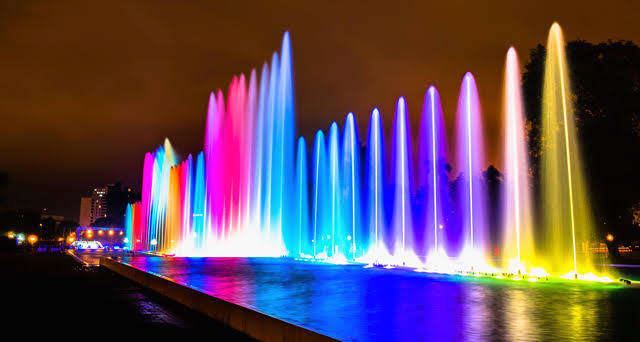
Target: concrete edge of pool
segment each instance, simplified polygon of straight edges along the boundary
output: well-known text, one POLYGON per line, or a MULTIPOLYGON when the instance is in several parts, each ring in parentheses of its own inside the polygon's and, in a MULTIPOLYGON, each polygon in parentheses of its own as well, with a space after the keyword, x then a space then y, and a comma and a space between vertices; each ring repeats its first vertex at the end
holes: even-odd
POLYGON ((100 265, 151 290, 171 299, 189 308, 202 313, 232 328, 242 332, 253 338, 262 341, 339 341, 319 333, 253 310, 240 305, 223 300, 161 276, 143 271, 130 265, 123 263, 109 257, 100 257, 100 265))

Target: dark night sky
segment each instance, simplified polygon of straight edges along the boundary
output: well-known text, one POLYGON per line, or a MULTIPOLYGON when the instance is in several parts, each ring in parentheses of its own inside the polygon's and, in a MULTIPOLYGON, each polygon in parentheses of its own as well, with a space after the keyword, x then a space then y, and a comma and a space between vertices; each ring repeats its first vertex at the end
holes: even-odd
POLYGON ((288 29, 292 34, 298 132, 308 137, 318 128, 327 128, 332 120, 342 122, 346 112, 354 110, 364 137, 370 109, 379 106, 389 127, 395 100, 402 94, 408 98, 411 120, 416 122, 424 93, 429 83, 438 85, 449 121, 455 112, 459 82, 466 71, 472 71, 476 77, 483 106, 489 161, 499 163, 501 81, 504 55, 512 43, 519 51, 522 65, 527 61, 529 49, 546 40, 547 30, 555 19, 564 27, 566 40, 583 39, 596 42, 612 38, 640 41, 640 1, 525 1, 436 1, 397 2, 393 1, 321 1, 313 5, 306 1, 35 1, 1 1, 0 17, 0 170, 9 171, 11 204, 32 209, 46 208, 77 221, 80 198, 90 187, 120 180, 138 186, 144 153, 155 148, 167 135, 180 154, 200 151, 209 91, 219 88, 225 89, 233 75, 258 67, 279 47, 282 33, 288 29))

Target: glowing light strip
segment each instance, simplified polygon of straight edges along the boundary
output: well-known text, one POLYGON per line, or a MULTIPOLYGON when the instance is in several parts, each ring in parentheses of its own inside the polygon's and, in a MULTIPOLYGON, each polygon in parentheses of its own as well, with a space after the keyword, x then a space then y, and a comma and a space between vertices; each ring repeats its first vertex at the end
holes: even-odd
POLYGON ((374 158, 375 162, 374 173, 375 177, 374 181, 375 185, 375 210, 374 208, 375 216, 375 238, 376 250, 379 246, 378 237, 378 228, 379 220, 378 205, 379 195, 378 184, 379 156, 379 142, 378 129, 379 131, 378 122, 379 112, 377 108, 374 111, 373 115, 375 115, 374 122, 375 127, 374 130, 374 142, 375 154, 374 158))
POLYGON ((314 201, 314 239, 313 243, 314 253, 314 257, 316 257, 317 230, 317 222, 318 200, 318 190, 319 186, 318 181, 319 177, 320 151, 320 140, 319 142, 320 135, 320 131, 316 138, 316 152, 317 150, 316 157, 316 167, 315 178, 314 201))
POLYGON ((332 230, 331 243, 332 247, 331 254, 333 255, 335 252, 335 228, 337 216, 336 209, 336 201, 337 183, 337 165, 336 165, 338 157, 337 154, 337 141, 334 145, 333 140, 337 138, 337 124, 333 123, 330 129, 330 156, 332 187, 332 230), (335 159, 334 157, 334 148, 336 153, 335 159))
MULTIPOLYGON (((302 194, 303 194, 302 190, 303 182, 302 183, 303 177, 302 179, 303 169, 307 166, 302 163, 302 157, 304 152, 300 146, 300 153, 298 157, 299 159, 299 167, 300 171, 299 178, 299 196, 298 194, 299 200, 299 244, 299 255, 302 256, 301 244, 302 246, 302 217, 303 213, 302 202, 302 194)), ((300 138, 300 145, 304 144, 303 138, 300 138)))
POLYGON ((467 99, 466 103, 467 115, 467 130, 468 156, 469 180, 469 187, 470 223, 470 227, 471 247, 474 248, 474 229, 473 225, 474 221, 473 208, 473 186, 472 165, 471 142, 471 108, 470 79, 468 75, 466 79, 467 85, 466 94, 467 99))
POLYGON ((436 160, 436 153, 435 120, 435 101, 434 96, 435 88, 431 87, 430 90, 431 104, 432 144, 432 167, 433 177, 433 206, 434 210, 433 214, 434 228, 434 239, 435 253, 438 249, 437 226, 438 228, 437 203, 437 189, 436 160))
POLYGON ((356 254, 356 241, 355 228, 356 224, 355 219, 356 215, 355 202, 355 158, 356 154, 354 141, 355 137, 355 131, 353 114, 349 113, 351 114, 349 117, 351 126, 350 129, 351 151, 352 155, 351 162, 351 177, 352 199, 352 230, 353 256, 355 260, 356 254))
MULTIPOLYGON (((515 156, 513 159, 515 179, 515 189, 514 200, 516 201, 515 206, 516 232, 517 250, 517 254, 518 260, 519 262, 521 257, 520 250, 520 191, 519 193, 520 174, 518 166, 520 157, 518 153, 516 134, 516 118, 515 113, 511 112, 512 136, 512 145, 514 150, 515 156)), ((518 84, 512 84, 513 88, 519 86, 518 84)), ((514 110, 513 106, 510 106, 511 110, 514 110)), ((515 93, 510 95, 515 96, 515 93)), ((513 76, 516 77, 515 73, 513 76)))
POLYGON ((561 39, 559 30, 559 26, 555 29, 556 43, 558 51, 558 61, 560 69, 560 77, 562 101, 565 142, 565 148, 567 164, 567 174, 569 190, 570 210, 572 235, 574 270, 577 274, 576 242, 575 239, 574 205, 573 200, 573 192, 572 173, 569 143, 568 132, 566 100, 564 77, 564 73, 562 61, 562 52, 561 39))
POLYGON ((406 241, 405 234, 406 225, 405 220, 406 220, 405 213, 405 182, 406 172, 405 168, 406 148, 405 143, 407 142, 402 137, 406 137, 406 133, 404 125, 405 123, 404 119, 405 109, 404 98, 400 99, 401 108, 400 127, 400 135, 401 157, 402 158, 401 167, 402 184, 401 189, 401 200, 402 206, 401 210, 402 214, 402 247, 403 259, 406 253, 405 245, 406 241))

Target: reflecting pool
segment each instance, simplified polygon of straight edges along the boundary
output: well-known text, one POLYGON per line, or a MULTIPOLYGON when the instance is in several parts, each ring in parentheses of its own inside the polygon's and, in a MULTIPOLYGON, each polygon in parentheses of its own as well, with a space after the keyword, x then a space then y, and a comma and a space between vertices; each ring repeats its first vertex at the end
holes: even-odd
POLYGON ((478 340, 618 340, 630 336, 640 323, 640 289, 604 284, 552 280, 533 283, 522 281, 504 280, 421 273, 403 269, 364 268, 360 265, 317 264, 280 258, 193 258, 125 257, 121 261, 137 268, 159 274, 222 299, 229 301, 341 340, 353 341, 478 340))

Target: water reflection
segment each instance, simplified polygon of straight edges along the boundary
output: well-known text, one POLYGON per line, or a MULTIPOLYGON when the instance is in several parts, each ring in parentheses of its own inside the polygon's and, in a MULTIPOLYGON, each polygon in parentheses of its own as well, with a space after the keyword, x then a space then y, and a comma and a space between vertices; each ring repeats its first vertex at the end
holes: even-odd
POLYGON ((640 317, 636 309, 640 303, 640 290, 613 286, 561 283, 501 281, 419 273, 403 270, 364 269, 355 265, 321 265, 267 258, 174 258, 136 257, 123 260, 137 267, 163 275, 218 297, 305 327, 342 340, 366 341, 437 340, 512 340, 519 341, 556 339, 569 340, 599 340, 625 337, 640 323, 640 317))

